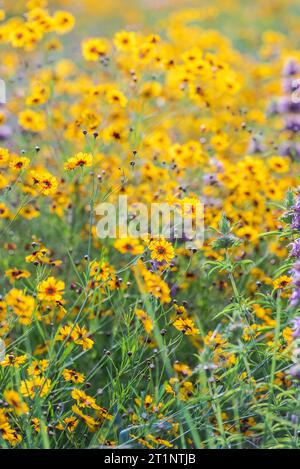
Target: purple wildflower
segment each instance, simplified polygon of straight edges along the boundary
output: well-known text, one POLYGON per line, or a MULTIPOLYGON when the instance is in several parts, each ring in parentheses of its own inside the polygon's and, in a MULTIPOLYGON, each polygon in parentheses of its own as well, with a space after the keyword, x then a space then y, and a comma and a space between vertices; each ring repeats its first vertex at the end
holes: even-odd
POLYGON ((217 177, 213 174, 206 174, 203 178, 204 184, 207 185, 214 185, 218 183, 218 181, 217 177))
POLYGON ((293 217, 291 227, 300 231, 300 197, 299 194, 297 200, 295 204, 292 208, 293 217))
POLYGON ((1 141, 9 139, 12 135, 13 132, 12 131, 11 127, 10 127, 6 125, 2 125, 1 127, 0 125, 0 139, 1 141))
POLYGON ((290 76, 298 74, 300 71, 299 65, 297 61, 295 59, 291 58, 287 60, 283 68, 283 70, 282 72, 284 76, 290 76))
POLYGON ((290 304, 292 307, 296 307, 299 303, 300 299, 300 290, 294 289, 289 299, 290 304))
POLYGON ((294 288, 289 300, 292 307, 294 307, 298 305, 300 300, 300 260, 297 260, 293 267, 293 268, 291 272, 293 280, 293 286, 294 288))
POLYGON ((178 293, 179 288, 178 284, 174 283, 171 285, 169 285, 170 289, 170 294, 172 298, 178 293))
POLYGON ((248 152, 249 154, 262 153, 265 149, 264 145, 260 142, 257 138, 253 137, 250 142, 248 149, 248 152))
POLYGON ((295 338, 299 338, 300 336, 300 316, 296 317, 292 320, 293 328, 293 337, 295 338))
POLYGON ((282 156, 288 156, 293 157, 300 158, 300 145, 298 144, 295 145, 295 144, 289 142, 285 142, 281 144, 279 148, 279 154, 282 156))
POLYGON ((290 254, 290 256, 300 258, 300 238, 298 238, 292 243, 291 244, 292 248, 290 254))
POLYGON ((284 78, 282 81, 282 88, 283 92, 287 93, 291 93, 298 90, 300 87, 300 85, 298 81, 293 78, 284 78))
POLYGON ((294 132, 294 133, 299 132, 300 128, 300 116, 296 115, 298 116, 290 116, 286 118, 285 123, 285 130, 288 130, 294 132))
POLYGON ((292 113, 299 113, 300 111, 300 103, 294 102, 292 100, 290 96, 284 96, 280 98, 279 98, 276 104, 276 109, 277 113, 281 114, 292 113))
POLYGON ((297 364, 295 365, 288 370, 290 375, 295 379, 300 379, 300 366, 297 364))

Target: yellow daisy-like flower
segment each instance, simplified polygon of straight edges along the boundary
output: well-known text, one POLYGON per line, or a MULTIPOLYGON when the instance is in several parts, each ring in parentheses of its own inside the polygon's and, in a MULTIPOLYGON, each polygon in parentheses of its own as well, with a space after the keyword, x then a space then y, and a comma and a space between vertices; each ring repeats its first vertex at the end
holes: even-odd
POLYGON ((85 379, 85 377, 83 374, 76 371, 75 370, 65 369, 63 372, 63 377, 65 380, 66 381, 71 381, 77 384, 79 383, 83 383, 85 379))
POLYGON ((9 167, 13 169, 15 171, 20 171, 27 168, 28 167, 30 162, 29 158, 25 157, 24 157, 14 156, 9 163, 9 167))
POLYGON ((75 19, 73 15, 68 12, 62 11, 56 11, 53 18, 54 20, 54 27, 55 31, 59 34, 65 34, 72 30, 75 24, 75 19))
POLYGON ((292 281, 292 278, 285 275, 283 275, 273 281, 273 286, 275 290, 279 289, 283 289, 289 286, 289 285, 292 281))
POLYGON ((88 330, 84 327, 80 327, 77 323, 74 330, 74 341, 77 345, 81 345, 82 346, 84 350, 91 349, 94 343, 94 341, 88 337, 88 330))
POLYGON ((74 156, 68 159, 64 166, 64 169, 69 171, 79 167, 83 168, 84 167, 88 167, 92 166, 93 162, 93 156, 89 153, 85 153, 79 152, 81 153, 78 153, 74 156))
POLYGON ((15 268, 13 268, 6 271, 5 272, 5 276, 9 278, 10 282, 12 283, 17 280, 24 278, 29 278, 31 274, 27 270, 23 270, 15 268))
POLYGON ((97 409, 98 407, 94 398, 88 395, 83 391, 78 389, 74 389, 71 393, 72 398, 76 401, 78 406, 82 408, 92 408, 97 409))
POLYGON ((290 159, 287 157, 278 156, 274 156, 270 158, 269 157, 268 164, 270 168, 270 169, 276 173, 286 173, 289 171, 290 163, 290 159))
POLYGON ((26 325, 30 324, 31 322, 35 306, 35 301, 33 297, 29 295, 27 295, 21 290, 13 288, 7 294, 5 298, 8 305, 12 308, 14 312, 18 317, 20 323, 26 325))
POLYGON ((149 316, 146 312, 140 309, 136 309, 135 312, 136 315, 139 320, 141 321, 146 332, 148 334, 153 330, 154 326, 153 322, 149 316))
POLYGON ((0 165, 1 165, 5 164, 8 160, 9 156, 9 152, 8 149, 2 148, 0 148, 0 165))
POLYGON ((68 417, 63 420, 63 423, 59 423, 56 427, 57 429, 62 431, 65 430, 66 430, 71 433, 75 430, 79 422, 79 420, 75 417, 68 417))
POLYGON ((144 252, 144 248, 140 243, 138 239, 132 238, 126 237, 128 238, 121 238, 116 240, 114 244, 114 247, 123 254, 130 253, 128 254, 134 255, 138 255, 143 253, 144 252))
POLYGON ((105 56, 108 54, 109 48, 108 42, 105 39, 101 38, 91 38, 84 40, 82 44, 82 53, 85 60, 90 61, 95 61, 93 62, 99 61, 100 58, 105 56))
POLYGON ((11 214, 8 208, 5 204, 1 202, 0 205, 0 218, 8 218, 12 215, 11 214))
POLYGON ((107 101, 111 104, 115 104, 121 106, 121 107, 125 107, 126 106, 128 101, 124 94, 121 91, 113 89, 112 90, 108 90, 108 91, 106 94, 107 101))
POLYGON ((43 359, 41 360, 34 360, 29 367, 28 366, 27 372, 29 376, 38 376, 40 375, 48 368, 49 364, 49 360, 43 359))
POLYGON ((13 407, 14 412, 18 415, 22 415, 28 413, 29 409, 26 403, 21 400, 20 394, 13 390, 6 390, 3 395, 6 402, 13 407))
POLYGON ((31 425, 33 429, 34 429, 36 433, 39 433, 40 431, 40 422, 38 418, 35 418, 31 419, 31 425))
POLYGON ((0 362, 0 365, 4 367, 11 366, 17 368, 18 368, 23 364, 25 363, 27 359, 27 355, 24 355, 16 356, 12 354, 7 354, 2 362, 0 362))
POLYGON ((51 380, 40 376, 37 376, 32 379, 28 380, 23 380, 21 381, 20 390, 24 397, 29 397, 32 399, 38 394, 41 398, 45 396, 49 393, 51 384, 51 380))
POLYGON ((175 255, 174 249, 171 243, 162 238, 162 239, 155 240, 150 242, 149 247, 151 251, 151 258, 160 262, 166 261, 167 263, 171 262, 175 255))
POLYGON ((47 195, 54 195, 56 191, 58 186, 58 182, 56 178, 52 175, 49 173, 45 171, 31 171, 30 174, 32 178, 33 182, 33 183, 39 190, 42 194, 47 195))
POLYGON ((174 321, 173 325, 177 330, 181 331, 186 335, 196 335, 200 332, 198 328, 196 328, 194 323, 192 319, 188 318, 179 318, 174 321))
POLYGON ((39 112, 28 109, 28 110, 21 111, 19 115, 19 125, 24 129, 33 132, 37 133, 43 131, 46 127, 46 123, 44 114, 41 112, 39 112))
POLYGON ((117 49, 123 51, 129 51, 133 49, 135 47, 136 43, 136 33, 134 32, 124 31, 120 31, 115 34, 114 39, 114 43, 117 49))
POLYGON ((62 300, 63 294, 64 294, 65 284, 62 280, 57 280, 53 277, 49 277, 49 278, 41 282, 38 286, 38 297, 40 300, 51 301, 58 301, 62 300))
POLYGON ((21 25, 12 30, 10 35, 10 39, 12 46, 16 48, 20 48, 24 47, 25 44, 29 37, 29 32, 25 25, 21 25))

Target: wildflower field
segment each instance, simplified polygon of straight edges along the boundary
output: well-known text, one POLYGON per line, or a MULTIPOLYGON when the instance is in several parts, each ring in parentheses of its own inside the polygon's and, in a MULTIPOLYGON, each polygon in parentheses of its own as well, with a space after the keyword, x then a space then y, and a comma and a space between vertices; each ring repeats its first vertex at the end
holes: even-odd
POLYGON ((8 0, 0 3, 0 324, 0 448, 45 449, 115 448, 128 449, 291 449, 300 447, 300 138, 300 6, 298 0, 106 0, 8 0), (175 207, 175 217, 188 205, 185 217, 194 226, 199 205, 202 209, 200 236, 188 237, 186 230, 178 234, 173 215, 169 232, 164 232, 164 217, 159 218, 160 235, 154 235, 150 225, 142 231, 140 211, 160 204, 175 207), (111 211, 112 226, 104 225, 99 205, 111 211), (120 200, 127 203, 127 218, 120 221, 120 200))

